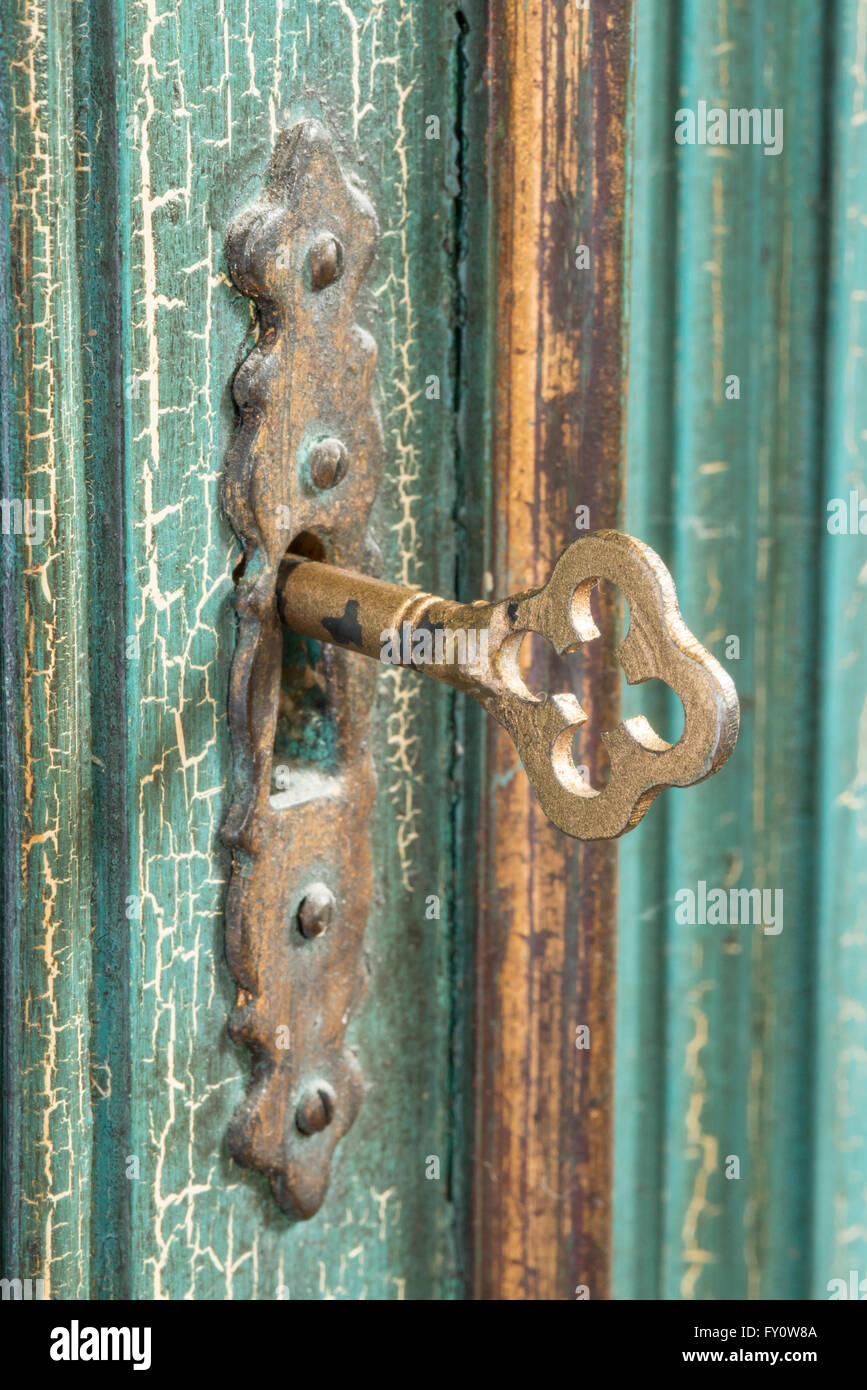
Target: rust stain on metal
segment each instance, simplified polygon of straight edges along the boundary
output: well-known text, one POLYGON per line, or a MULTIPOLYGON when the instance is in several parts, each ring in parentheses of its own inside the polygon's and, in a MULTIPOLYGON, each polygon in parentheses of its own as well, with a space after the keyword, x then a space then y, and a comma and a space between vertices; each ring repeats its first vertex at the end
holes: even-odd
POLYGON ((290 544, 305 553, 313 543, 334 564, 369 569, 368 516, 380 476, 383 446, 380 423, 371 396, 376 344, 354 320, 356 296, 374 255, 379 230, 369 201, 344 175, 326 130, 310 119, 279 134, 262 196, 231 225, 226 244, 234 283, 257 303, 260 340, 237 373, 233 388, 242 423, 224 473, 224 504, 245 548, 236 594, 239 631, 230 684, 229 714, 235 764, 234 800, 223 832, 234 853, 226 910, 227 956, 239 991, 229 1031, 254 1054, 249 1090, 230 1127, 229 1144, 236 1161, 267 1174, 279 1205, 294 1218, 308 1218, 319 1209, 327 1187, 334 1147, 353 1122, 363 1095, 359 1062, 344 1040, 363 987, 362 940, 371 894, 371 855, 366 826, 375 787, 367 734, 375 671, 330 648, 317 675, 337 746, 332 764, 287 763, 277 790, 272 783, 275 735, 287 698, 281 691, 283 633, 277 606, 278 577, 290 544))

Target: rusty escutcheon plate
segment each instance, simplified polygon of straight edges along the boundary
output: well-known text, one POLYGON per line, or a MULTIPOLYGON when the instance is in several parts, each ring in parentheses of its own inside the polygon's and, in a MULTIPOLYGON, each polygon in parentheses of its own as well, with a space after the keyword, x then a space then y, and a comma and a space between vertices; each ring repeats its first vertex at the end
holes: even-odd
POLYGON ((229 1127, 229 1148, 237 1162, 266 1174, 278 1204, 290 1216, 306 1220, 318 1210, 327 1188, 334 1148, 356 1118, 363 1087, 359 1063, 344 1037, 364 984, 362 941, 371 893, 371 858, 367 824, 375 787, 367 733, 377 668, 337 648, 315 651, 282 631, 275 594, 287 549, 369 573, 374 558, 366 527, 384 461, 382 431, 372 395, 376 343, 355 321, 356 298, 375 252, 379 232, 373 207, 344 171, 324 125, 311 118, 279 134, 261 196, 229 226, 226 251, 233 281, 258 309, 259 338, 233 380, 241 424, 226 461, 223 503, 245 549, 236 579, 238 634, 230 681, 229 716, 234 762, 233 800, 223 834, 233 853, 226 914, 227 956, 239 992, 229 1025, 231 1035, 253 1053, 249 1088, 229 1127))

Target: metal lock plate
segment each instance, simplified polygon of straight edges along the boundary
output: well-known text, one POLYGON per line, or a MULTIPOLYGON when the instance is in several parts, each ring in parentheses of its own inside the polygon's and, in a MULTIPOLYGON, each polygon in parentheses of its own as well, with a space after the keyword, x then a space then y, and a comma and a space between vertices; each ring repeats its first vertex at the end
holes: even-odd
POLYGON ((233 391, 242 421, 224 472, 224 504, 245 548, 236 594, 239 630, 230 683, 229 714, 234 760, 233 801, 223 834, 233 851, 226 920, 228 960, 239 991, 229 1031, 254 1057, 249 1090, 230 1127, 229 1144, 236 1161, 264 1172, 282 1209, 295 1218, 309 1218, 323 1202, 335 1145, 354 1120, 363 1090, 359 1061, 345 1043, 346 1028, 363 990, 362 940, 371 891, 371 855, 366 826, 375 788, 367 734, 377 669, 338 649, 324 651, 314 679, 304 661, 301 682, 287 688, 284 635, 275 600, 282 563, 292 541, 302 550, 314 534, 330 562, 362 570, 371 562, 366 526, 383 465, 382 431, 371 393, 376 343, 355 321, 355 299, 375 253, 379 229, 369 200, 345 177, 330 138, 319 121, 305 120, 279 135, 261 197, 232 223, 226 243, 233 282, 257 304, 259 340, 236 374, 233 391), (306 757, 298 726, 309 727, 311 711, 318 723, 325 755, 306 757))

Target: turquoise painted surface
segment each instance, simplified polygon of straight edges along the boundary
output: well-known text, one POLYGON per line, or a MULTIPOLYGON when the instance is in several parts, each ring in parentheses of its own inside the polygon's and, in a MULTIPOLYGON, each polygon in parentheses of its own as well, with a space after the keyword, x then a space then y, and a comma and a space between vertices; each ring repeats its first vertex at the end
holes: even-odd
MULTIPOLYGON (((740 742, 727 769, 699 789, 668 795, 622 845, 615 1205, 615 1296, 671 1299, 828 1297, 827 1281, 857 1267, 866 1275, 864 1063, 865 1052, 862 779, 865 670, 860 607, 867 539, 827 535, 826 501, 863 485, 863 350, 864 239, 858 216, 865 166, 859 107, 864 80, 863 5, 687 3, 638 9, 627 527, 655 545, 674 571, 686 620, 735 678, 743 704, 740 742), (754 147, 678 146, 674 140, 675 110, 710 106, 783 108, 785 145, 776 157, 754 147), (783 925, 691 925, 677 920, 678 893, 702 882, 710 888, 756 888, 782 894, 783 925)), ((632 691, 630 710, 647 707, 632 691)))
POLYGON ((15 711, 5 736, 8 790, 18 793, 30 754, 39 781, 24 797, 26 825, 5 804, 3 829, 14 836, 2 883, 14 915, 7 940, 12 1018, 29 997, 28 1024, 7 1047, 6 1207, 15 1213, 3 1274, 50 1278, 54 1296, 227 1299, 451 1298, 463 1287, 451 1176, 453 1133, 452 700, 399 671, 381 679, 373 733, 378 776, 375 898, 366 940, 371 985, 353 1033, 371 1087, 352 1133, 340 1147, 327 1203, 313 1222, 293 1229, 275 1208, 264 1181, 231 1165, 223 1136, 248 1074, 249 1058, 224 1033, 233 992, 223 956, 222 912, 228 862, 219 842, 229 771, 224 699, 234 636, 231 575, 240 550, 219 509, 218 485, 235 423, 229 381, 254 339, 250 306, 228 279, 221 245, 230 218, 259 192, 277 127, 304 113, 324 117, 378 210, 383 238, 363 312, 379 343, 381 404, 389 461, 374 522, 386 576, 448 593, 454 586, 454 346, 458 49, 462 40, 453 4, 224 0, 218 7, 111 0, 60 0, 52 5, 2 3, 2 46, 17 76, 4 106, 5 217, 17 234, 19 282, 4 283, 3 365, 13 404, 3 448, 9 496, 36 484, 55 487, 50 568, 33 567, 20 597, 22 547, 4 547, 4 594, 20 644, 3 656, 3 681, 15 711), (22 672, 31 663, 32 737, 22 672), (438 919, 425 913, 432 894, 441 900, 438 919))
MULTIPOLYGON (((821 654, 820 839, 817 892, 816 1153, 812 1190, 814 1223, 811 1283, 813 1297, 824 1297, 830 1280, 867 1279, 867 890, 866 742, 867 736, 867 535, 827 533, 822 536, 821 654)), ((832 118, 828 141, 833 164, 829 191, 827 352, 825 360, 824 499, 849 500, 853 492, 867 514, 867 381, 864 374, 867 339, 867 108, 865 104, 865 45, 867 6, 851 0, 835 10, 830 86, 832 118)))
POLYGON ((92 772, 88 654, 87 492, 82 427, 82 376, 79 352, 80 288, 75 269, 75 162, 71 7, 62 2, 3 7, 0 41, 4 80, 0 94, 3 240, 13 251, 4 261, 0 286, 0 367, 3 401, 0 453, 2 634, 0 672, 3 694, 0 819, 2 837, 3 957, 3 1202, 5 1215, 1 1277, 43 1280, 45 1296, 87 1296, 90 1287, 88 1243, 91 1182, 90 973, 91 896, 93 891, 92 772))
MULTIPOLYGON (((229 1165, 222 1138, 248 1063, 224 1038, 231 988, 221 954, 225 861, 217 840, 229 765, 222 701, 233 636, 229 580, 238 549, 217 508, 217 484, 233 422, 227 382, 252 339, 248 306, 230 287, 220 251, 227 220, 258 189, 276 124, 297 111, 325 114, 376 202, 385 234, 367 311, 380 343, 384 419, 393 471, 381 494, 377 526, 387 575, 447 591, 454 586, 453 507, 454 243, 481 215, 460 205, 456 165, 460 42, 452 5, 226 1, 204 26, 201 6, 78 0, 20 4, 0 5, 3 62, 16 61, 3 100, 4 217, 19 261, 2 287, 3 495, 49 504, 45 551, 4 535, 3 738, 4 933, 10 1013, 26 1022, 4 1036, 4 1206, 12 1211, 2 1274, 48 1278, 52 1295, 225 1298, 454 1297, 461 1293, 459 1214, 451 1200, 453 950, 451 707, 442 692, 390 677, 376 710, 378 895, 368 934, 374 979, 355 1035, 374 1087, 339 1157, 329 1203, 309 1227, 289 1229, 257 1180, 229 1165), (423 1177, 431 1154, 443 1160, 440 1182, 423 1177), (424 918, 430 893, 443 902, 440 922, 424 918), (440 141, 424 139, 429 114, 441 118, 440 141), (429 374, 442 378, 439 402, 423 393, 429 374)), ((639 6, 627 526, 659 549, 677 577, 685 618, 731 670, 743 698, 744 732, 730 767, 703 788, 662 797, 622 848, 615 1240, 617 1297, 827 1297, 829 1280, 867 1274, 864 907, 865 537, 828 534, 827 500, 867 492, 864 464, 864 5, 683 3, 639 6), (784 107, 784 153, 676 147, 673 111, 697 102, 784 107), (698 883, 783 891, 784 930, 677 924, 675 894, 698 883), (724 398, 727 374, 740 376, 740 399, 724 398), (724 1177, 728 1154, 739 1158, 740 1178, 724 1177), (727 636, 739 637, 739 659, 725 658, 727 636)), ((636 691, 627 710, 672 720, 659 692, 636 691)))
POLYGON ((223 694, 233 638, 230 578, 239 551, 217 509, 217 483, 234 424, 227 383, 250 342, 250 309, 226 278, 221 241, 230 217, 256 194, 278 125, 303 113, 319 113, 342 138, 348 166, 356 170, 378 209, 383 239, 366 313, 380 347, 380 379, 389 464, 377 521, 386 575, 432 587, 448 584, 453 558, 439 519, 451 496, 449 416, 451 321, 447 295, 452 233, 452 91, 456 27, 450 6, 376 6, 339 0, 319 6, 229 2, 209 19, 210 42, 203 42, 201 6, 182 3, 166 14, 134 4, 120 8, 121 206, 133 210, 122 231, 127 458, 128 632, 140 645, 128 668, 130 845, 129 893, 141 901, 132 957, 130 1150, 142 1163, 132 1190, 131 1266, 134 1296, 212 1298, 446 1298, 457 1286, 448 1185, 449 1123, 448 703, 399 676, 382 682, 374 735, 380 779, 374 830, 377 889, 366 941, 372 981, 355 1034, 371 1088, 351 1136, 340 1146, 327 1202, 314 1221, 290 1231, 260 1180, 228 1164, 222 1136, 247 1074, 248 1058, 224 1037, 231 992, 222 957, 222 908, 227 864, 217 845, 227 771, 223 694), (442 377, 441 401, 427 402, 423 382, 431 372, 442 377), (438 893, 445 907, 439 922, 425 920, 425 899, 438 893), (440 140, 425 140, 425 116, 440 116, 440 140), (425 1179, 429 1155, 440 1158, 441 1178, 425 1179))

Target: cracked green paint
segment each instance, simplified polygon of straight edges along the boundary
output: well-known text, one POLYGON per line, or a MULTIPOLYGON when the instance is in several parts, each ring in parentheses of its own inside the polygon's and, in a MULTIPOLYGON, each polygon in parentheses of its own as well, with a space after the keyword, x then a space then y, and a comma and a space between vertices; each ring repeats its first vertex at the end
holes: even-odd
POLYGON ((865 1024, 863 812, 864 558, 857 538, 826 535, 826 502, 864 484, 864 220, 865 0, 843 0, 824 13, 805 1, 738 6, 723 0, 672 1, 638 13, 627 525, 671 560, 680 592, 705 619, 699 637, 732 670, 743 704, 741 740, 724 779, 699 789, 687 805, 673 801, 621 855, 615 1203, 615 1293, 622 1299, 827 1299, 829 1280, 867 1267, 864 1203, 865 1024), (673 139, 674 111, 702 99, 712 105, 784 108, 785 150, 772 159, 757 149, 678 148, 673 139), (783 932, 676 924, 674 894, 702 879, 710 886, 780 887, 785 907, 783 932), (740 400, 726 400, 722 385, 729 372, 740 376, 740 400), (739 636, 740 658, 726 660, 727 635, 739 636), (726 1177, 728 1155, 739 1158, 740 1177, 726 1177))
POLYGON ((87 1248, 90 1192, 89 949, 92 872, 90 821, 91 772, 86 617, 85 489, 77 334, 79 306, 75 264, 74 154, 70 52, 72 21, 69 5, 32 3, 6 9, 0 34, 3 62, 2 215, 15 256, 0 289, 4 402, 0 495, 29 500, 44 513, 44 536, 2 536, 4 734, 3 738, 4 978, 8 1016, 4 1030, 4 1277, 44 1279, 45 1296, 88 1295, 87 1248))
POLYGON ((60 0, 51 5, 3 0, 3 52, 15 58, 7 158, 28 224, 40 232, 29 303, 20 308, 33 351, 14 366, 18 408, 8 458, 16 458, 27 405, 45 413, 27 462, 42 480, 57 479, 56 558, 32 578, 34 689, 62 693, 57 710, 33 703, 33 835, 21 916, 21 985, 33 1002, 20 1052, 40 1074, 21 1076, 23 1181, 39 1198, 21 1217, 19 1246, 50 1255, 54 1293, 137 1298, 274 1299, 454 1297, 459 1287, 451 1166, 450 702, 390 673, 381 681, 373 735, 379 782, 374 828, 378 885, 366 943, 372 980, 354 1035, 371 1085, 349 1143, 341 1145, 327 1202, 314 1221, 293 1228, 274 1207, 262 1178, 234 1167, 225 1149, 225 1127, 243 1092, 250 1059, 225 1036, 233 990, 223 956, 223 907, 228 861, 219 841, 230 771, 224 700, 235 631, 231 597, 238 545, 219 509, 218 486, 235 423, 228 383, 254 338, 249 303, 230 285, 222 243, 230 218, 259 189, 277 128, 309 113, 327 122, 378 209, 383 246, 370 280, 366 315, 379 343, 379 386, 389 463, 374 525, 386 576, 447 592, 456 560, 444 521, 454 508, 452 393, 455 21, 453 5, 332 0, 223 0, 209 10, 188 1, 60 0), (95 781, 94 884, 90 876, 90 781, 95 781), (425 117, 439 114, 443 138, 425 140, 425 117), (429 894, 443 902, 441 921, 424 917, 429 894), (423 394, 430 373, 441 378, 440 399, 423 394), (426 1179, 430 1154, 439 1156, 441 1179, 426 1179), (34 398, 24 398, 26 366, 33 366, 34 398))
POLYGON ((133 1190, 133 1294, 144 1297, 291 1298, 445 1296, 454 1279, 446 1185, 424 1182, 426 1154, 448 1155, 447 937, 424 928, 424 894, 447 887, 419 863, 422 845, 446 863, 442 809, 446 742, 422 760, 421 728, 444 729, 444 711, 404 687, 383 690, 375 724, 381 776, 377 829, 379 877, 399 890, 380 895, 368 933, 374 976, 357 1038, 369 1077, 389 1077, 368 1095, 351 1144, 342 1145, 326 1205, 309 1225, 292 1230, 272 1207, 262 1182, 227 1162, 222 1136, 247 1074, 247 1056, 226 1041, 224 1025, 231 994, 222 959, 222 911, 227 863, 217 846, 228 773, 224 699, 234 633, 229 597, 238 548, 217 508, 217 483, 234 423, 226 387, 249 338, 249 308, 226 280, 221 238, 232 215, 259 184, 277 127, 303 113, 320 114, 345 141, 379 213, 384 249, 372 278, 390 480, 381 497, 380 537, 388 573, 434 583, 451 557, 432 543, 434 515, 419 499, 420 470, 437 466, 445 413, 425 414, 420 387, 427 369, 448 376, 449 318, 432 300, 449 252, 449 200, 442 183, 446 144, 432 149, 421 138, 427 101, 448 102, 450 12, 424 17, 420 6, 339 3, 329 5, 222 4, 213 19, 212 43, 203 43, 199 7, 129 6, 121 27, 124 204, 133 209, 123 249, 129 457, 129 618, 140 656, 129 665, 133 869, 129 889, 142 903, 133 961, 131 1150, 142 1162, 133 1190))

